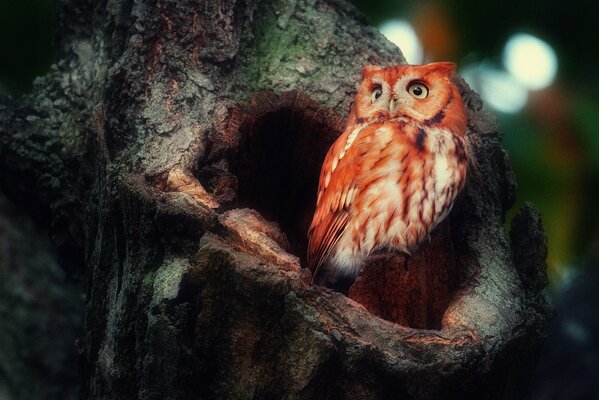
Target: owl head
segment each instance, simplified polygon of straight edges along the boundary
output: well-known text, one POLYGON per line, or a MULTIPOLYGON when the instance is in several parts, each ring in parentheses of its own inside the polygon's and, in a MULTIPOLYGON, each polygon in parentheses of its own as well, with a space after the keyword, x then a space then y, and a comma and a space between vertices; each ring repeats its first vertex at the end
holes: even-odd
POLYGON ((375 119, 384 119, 398 117, 405 117, 423 125, 449 128, 460 134, 464 133, 466 126, 466 116, 460 93, 458 89, 451 79, 455 69, 455 64, 448 62, 439 62, 423 65, 401 65, 388 67, 370 66, 364 66, 362 73, 362 79, 355 99, 352 116, 356 122, 365 122, 375 119))

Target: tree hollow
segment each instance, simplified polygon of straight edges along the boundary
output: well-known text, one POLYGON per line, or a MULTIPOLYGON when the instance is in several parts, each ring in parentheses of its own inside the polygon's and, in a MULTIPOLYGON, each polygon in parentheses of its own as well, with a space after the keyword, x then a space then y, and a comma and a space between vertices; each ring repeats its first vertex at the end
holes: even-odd
MULTIPOLYGON (((293 91, 278 95, 270 92, 259 93, 247 104, 237 105, 230 113, 229 129, 217 138, 220 147, 211 148, 212 162, 217 165, 223 161, 218 157, 224 157, 237 181, 235 199, 226 207, 255 209, 269 221, 276 222, 289 239, 289 251, 298 257, 306 266, 307 232, 315 206, 319 174, 326 152, 343 129, 343 120, 331 110, 319 107, 307 94, 293 91), (222 143, 231 143, 230 147, 223 151, 222 143)), ((381 318, 410 327, 425 329, 440 329, 443 315, 461 279, 459 262, 455 256, 448 224, 441 224, 428 243, 424 243, 413 256, 380 251, 368 259, 359 278, 341 291, 381 318)), ((204 168, 199 180, 209 180, 210 176, 206 171, 218 174, 218 168, 204 168)))

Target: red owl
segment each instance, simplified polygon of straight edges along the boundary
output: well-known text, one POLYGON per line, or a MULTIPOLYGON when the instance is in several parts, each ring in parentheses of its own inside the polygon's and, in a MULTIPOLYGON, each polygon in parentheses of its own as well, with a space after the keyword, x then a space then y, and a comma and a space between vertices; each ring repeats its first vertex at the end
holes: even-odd
POLYGON ((313 281, 320 284, 334 285, 339 279, 353 280, 357 275, 365 258, 376 249, 388 248, 410 254, 450 212, 456 197, 465 184, 468 160, 464 137, 466 126, 466 114, 459 90, 450 80, 455 68, 454 63, 442 62, 419 66, 407 65, 388 67, 366 66, 345 131, 330 148, 321 170, 316 208, 309 231, 308 264, 313 273, 313 281))

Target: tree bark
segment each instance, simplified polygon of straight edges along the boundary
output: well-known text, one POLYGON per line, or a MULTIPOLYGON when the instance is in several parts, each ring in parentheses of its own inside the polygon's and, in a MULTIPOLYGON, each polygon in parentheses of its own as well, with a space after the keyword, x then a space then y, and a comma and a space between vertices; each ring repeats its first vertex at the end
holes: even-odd
MULTIPOLYGON (((513 228, 511 246, 503 229, 505 212, 514 204, 514 180, 494 119, 482 111, 481 99, 458 78, 468 110, 468 142, 473 152, 475 169, 447 222, 406 268, 420 277, 433 276, 406 309, 393 293, 384 306, 374 306, 368 273, 378 265, 398 275, 391 262, 374 260, 349 294, 364 305, 336 292, 307 284, 309 273, 303 269, 307 224, 313 210, 319 167, 329 146, 341 130, 363 65, 403 63, 401 52, 379 35, 353 7, 344 1, 217 1, 131 0, 79 1, 61 0, 59 6, 57 43, 60 59, 48 75, 38 80, 31 95, 0 101, 0 156, 2 189, 51 228, 53 238, 70 269, 83 275, 87 281, 82 398, 107 399, 285 398, 290 399, 452 398, 503 399, 526 398, 528 383, 544 333, 548 309, 543 297, 546 245, 539 215, 531 205, 523 208, 513 228), (447 276, 440 290, 435 290, 438 274, 447 276), (420 307, 407 318, 411 303, 420 307)), ((406 277, 406 285, 419 285, 406 277)))

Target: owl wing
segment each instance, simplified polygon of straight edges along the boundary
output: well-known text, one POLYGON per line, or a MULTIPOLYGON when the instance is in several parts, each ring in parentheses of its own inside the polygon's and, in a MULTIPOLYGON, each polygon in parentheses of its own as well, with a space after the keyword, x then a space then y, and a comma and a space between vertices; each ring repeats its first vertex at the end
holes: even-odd
POLYGON ((349 147, 361 128, 353 126, 347 129, 332 146, 324 161, 320 176, 316 210, 308 234, 309 238, 308 251, 308 264, 315 277, 318 269, 326 260, 346 228, 349 217, 349 207, 358 190, 353 179, 355 175, 351 170, 353 152, 348 152, 349 147))

